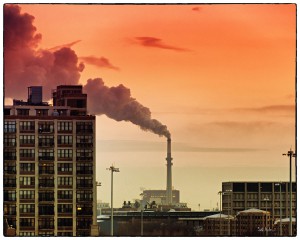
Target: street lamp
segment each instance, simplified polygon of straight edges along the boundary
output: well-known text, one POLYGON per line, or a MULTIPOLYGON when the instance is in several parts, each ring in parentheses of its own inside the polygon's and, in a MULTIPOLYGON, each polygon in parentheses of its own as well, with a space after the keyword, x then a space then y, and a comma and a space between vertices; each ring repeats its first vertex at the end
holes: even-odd
POLYGON ((109 168, 106 169, 111 171, 111 236, 113 236, 113 172, 120 172, 119 169, 120 168, 115 168, 113 165, 109 168))
POLYGON ((266 236, 268 236, 268 231, 267 226, 268 228, 267 223, 267 201, 269 201, 269 198, 265 197, 267 198, 262 199, 265 201, 266 207, 265 205, 266 209, 266 224, 265 228, 266 232, 266 236))
POLYGON ((279 186, 280 192, 280 236, 282 236, 282 203, 281 188, 281 184, 283 183, 279 182, 281 183, 275 183, 275 186, 279 186))
POLYGON ((289 164, 290 170, 289 168, 290 172, 289 171, 290 179, 290 220, 289 231, 289 235, 292 236, 292 157, 296 157, 296 153, 295 153, 290 149, 291 150, 287 152, 289 153, 285 153, 281 155, 288 156, 289 156, 289 164))
POLYGON ((221 199, 222 191, 219 191, 218 193, 220 196, 220 203, 219 201, 220 208, 219 206, 220 210, 219 208, 220 212, 220 220, 219 222, 220 234, 221 237, 221 199))

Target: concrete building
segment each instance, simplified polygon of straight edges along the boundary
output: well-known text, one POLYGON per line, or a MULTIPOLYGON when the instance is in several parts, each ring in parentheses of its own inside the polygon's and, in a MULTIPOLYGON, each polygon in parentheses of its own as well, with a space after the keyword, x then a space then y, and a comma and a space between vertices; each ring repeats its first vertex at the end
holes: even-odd
POLYGON ((95 116, 86 115, 86 94, 82 94, 82 86, 60 86, 52 93, 55 98, 54 107, 42 102, 41 91, 40 87, 30 87, 28 102, 14 101, 14 105, 4 107, 4 218, 10 227, 14 228, 17 236, 84 236, 97 235, 96 212, 95 145, 95 116), (63 102, 62 100, 72 98, 72 102, 80 101, 82 104, 70 106, 68 101, 63 102), (73 89, 76 93, 72 94, 73 89))
POLYGON ((268 236, 268 233, 271 234, 272 228, 272 222, 270 214, 270 212, 257 209, 249 209, 247 210, 241 211, 237 214, 236 219, 236 236, 268 236))
MULTIPOLYGON (((282 230, 282 234, 280 234, 280 219, 275 221, 274 225, 273 226, 274 236, 290 236, 289 232, 289 228, 290 218, 283 218, 282 220, 281 218, 282 230)), ((292 218, 292 230, 293 236, 296 236, 297 230, 296 222, 296 218, 292 218)))
MULTIPOLYGON (((280 218, 280 188, 277 182, 223 182, 222 185, 222 211, 224 214, 237 215, 241 211, 253 208, 269 211, 273 222, 280 218)), ((281 202, 282 218, 289 217, 290 202, 289 199, 289 182, 281 182, 281 202)), ((295 216, 296 202, 296 183, 292 183, 292 215, 295 216)))
POLYGON ((203 231, 201 235, 206 236, 234 236, 235 234, 235 220, 233 216, 229 215, 225 215, 220 213, 221 214, 216 214, 208 216, 203 219, 203 231))
MULTIPOLYGON (((166 190, 144 190, 142 194, 143 198, 143 200, 149 202, 149 203, 154 201, 159 205, 167 205, 167 194, 166 190)), ((180 203, 180 191, 178 190, 174 190, 173 188, 172 193, 172 204, 175 204, 173 205, 180 203)))

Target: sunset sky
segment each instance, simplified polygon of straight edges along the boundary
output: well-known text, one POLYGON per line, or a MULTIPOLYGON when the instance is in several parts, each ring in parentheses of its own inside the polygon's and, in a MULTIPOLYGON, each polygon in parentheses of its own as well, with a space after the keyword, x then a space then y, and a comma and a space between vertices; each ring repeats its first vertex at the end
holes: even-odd
MULTIPOLYGON (((173 186, 181 192, 180 200, 196 211, 201 203, 201 209, 215 208, 219 198, 217 193, 221 188, 221 183, 227 181, 289 181, 289 160, 281 154, 295 147, 295 108, 296 4, 219 4, 185 5, 119 5, 29 4, 20 6, 20 15, 27 13, 35 17, 29 20, 35 28, 28 37, 33 44, 26 46, 31 55, 30 61, 23 48, 13 45, 10 57, 21 56, 24 62, 46 61, 46 51, 50 57, 63 47, 72 48, 78 59, 78 68, 73 69, 80 84, 85 85, 88 79, 101 78, 107 87, 123 85, 130 90, 131 96, 144 106, 150 109, 153 118, 166 125, 172 136, 173 176, 173 186), (84 69, 79 66, 82 61, 84 69)), ((140 197, 141 189, 166 189, 166 139, 126 121, 114 121, 103 114, 96 117, 97 181, 102 182, 102 187, 98 188, 98 199, 110 203, 110 172, 105 169, 113 164, 120 169, 120 173, 116 173, 114 179, 114 206, 121 206, 124 200, 129 201, 140 197)), ((11 104, 12 99, 26 96, 28 84, 43 84, 44 75, 37 75, 38 67, 34 66, 26 77, 31 80, 21 80, 27 65, 17 61, 7 67, 12 69, 21 66, 19 75, 15 72, 4 79, 6 103, 11 104), (20 93, 13 86, 23 87, 24 93, 20 93)), ((56 85, 76 82, 53 77, 56 85)), ((93 104, 97 106, 97 98, 93 98, 93 104)), ((90 108, 90 114, 98 114, 90 108)))

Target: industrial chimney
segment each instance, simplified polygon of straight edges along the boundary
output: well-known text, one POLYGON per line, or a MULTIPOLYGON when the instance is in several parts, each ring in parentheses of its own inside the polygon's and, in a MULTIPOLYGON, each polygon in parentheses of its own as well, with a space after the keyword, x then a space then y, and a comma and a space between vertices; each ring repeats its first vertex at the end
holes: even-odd
POLYGON ((171 148, 171 138, 168 138, 167 141, 167 159, 166 157, 167 163, 167 180, 166 197, 166 203, 167 205, 171 205, 172 203, 172 168, 171 170, 173 163, 172 165, 171 148))

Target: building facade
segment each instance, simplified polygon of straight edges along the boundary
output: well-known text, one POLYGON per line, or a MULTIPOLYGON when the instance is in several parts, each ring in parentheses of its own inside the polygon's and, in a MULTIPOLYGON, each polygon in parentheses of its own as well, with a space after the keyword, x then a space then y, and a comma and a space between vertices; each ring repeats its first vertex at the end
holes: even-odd
MULTIPOLYGON (((13 106, 4 106, 4 218, 10 227, 15 228, 16 236, 90 236, 96 225, 96 182, 95 175, 96 171, 95 164, 95 117, 77 113, 86 111, 86 105, 77 106, 72 106, 56 104, 52 107, 46 103, 38 102, 40 91, 31 86, 30 93, 36 93, 35 102, 30 102, 30 95, 27 102, 15 101, 13 106)), ((65 87, 65 95, 70 97, 72 88, 82 90, 82 86, 61 86, 57 88, 61 90, 65 87)), ((86 99, 86 95, 77 91, 73 98, 86 99)), ((59 97, 63 99, 64 95, 59 97)))
MULTIPOLYGON (((143 201, 151 202, 155 201, 157 203, 155 204, 163 205, 167 205, 167 194, 166 190, 144 190, 142 194, 143 198, 143 201)), ((180 203, 180 191, 178 190, 174 190, 173 188, 172 193, 172 204, 176 204, 180 203)))
MULTIPOLYGON (((222 185, 222 212, 226 214, 236 215, 241 211, 253 208, 269 211, 273 222, 280 217, 280 208, 282 212, 282 218, 289 217, 290 204, 289 191, 289 182, 281 182, 281 189, 278 182, 223 182, 222 185)), ((296 183, 292 183, 292 215, 295 216, 296 204, 296 183)))

